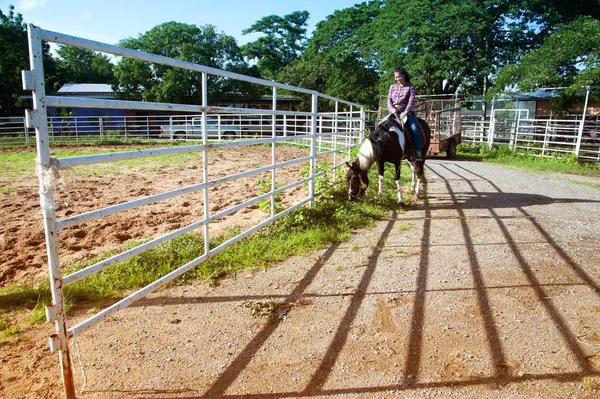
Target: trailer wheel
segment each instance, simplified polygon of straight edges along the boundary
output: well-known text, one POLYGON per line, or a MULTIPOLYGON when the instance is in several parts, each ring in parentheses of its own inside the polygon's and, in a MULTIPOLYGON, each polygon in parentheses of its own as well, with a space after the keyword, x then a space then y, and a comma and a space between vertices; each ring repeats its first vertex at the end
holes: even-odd
POLYGON ((450 140, 448 143, 448 146, 446 150, 446 157, 449 159, 454 159, 456 155, 456 144, 454 140, 450 140))

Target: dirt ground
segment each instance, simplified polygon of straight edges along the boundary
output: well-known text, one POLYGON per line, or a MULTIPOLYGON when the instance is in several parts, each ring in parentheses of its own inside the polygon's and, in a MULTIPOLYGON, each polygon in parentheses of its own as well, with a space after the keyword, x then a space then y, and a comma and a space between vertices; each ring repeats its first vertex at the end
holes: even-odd
MULTIPOLYGON (((213 288, 199 283, 159 290, 75 338, 71 347, 78 398, 567 398, 600 398, 600 199, 599 180, 550 175, 536 175, 482 163, 428 159, 428 196, 413 207, 393 210, 371 230, 357 232, 348 240, 302 258, 293 257, 263 272, 237 274, 213 288), (270 318, 253 317, 251 307, 279 305, 270 318)), ((2 197, 2 284, 44 277, 44 247, 35 180, 21 182, 19 189, 2 197)), ((26 333, 18 342, 0 345, 0 393, 9 398, 57 398, 62 396, 57 355, 49 352, 46 340, 53 327, 47 324, 26 333)), ((132 219, 122 217, 83 234, 74 229, 63 254, 73 260, 89 257, 129 239, 164 232, 197 218, 197 214, 178 218, 160 212, 200 209, 194 198, 148 210, 132 219)), ((66 176, 69 193, 59 200, 65 212, 98 207, 94 202, 105 186, 119 187, 114 202, 154 193, 159 188, 197 181, 198 167, 187 165, 177 170, 137 171, 129 176, 84 177, 66 176)), ((219 154, 232 169, 241 155, 258 162, 271 159, 268 147, 259 154, 219 154)), ((258 208, 225 221, 220 228, 261 218, 258 208)), ((233 187, 221 197, 224 203, 254 189, 251 181, 246 188, 233 187)), ((68 318, 70 326, 90 316, 83 309, 68 318)))

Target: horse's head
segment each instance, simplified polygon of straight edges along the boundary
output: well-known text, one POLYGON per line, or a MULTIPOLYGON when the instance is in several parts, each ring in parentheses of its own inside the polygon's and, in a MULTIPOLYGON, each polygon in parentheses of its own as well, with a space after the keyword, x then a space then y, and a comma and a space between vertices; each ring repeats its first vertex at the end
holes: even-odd
POLYGON ((360 200, 364 195, 369 183, 367 173, 362 170, 355 161, 351 165, 348 161, 346 164, 349 168, 347 175, 347 180, 349 185, 348 196, 349 200, 360 200))

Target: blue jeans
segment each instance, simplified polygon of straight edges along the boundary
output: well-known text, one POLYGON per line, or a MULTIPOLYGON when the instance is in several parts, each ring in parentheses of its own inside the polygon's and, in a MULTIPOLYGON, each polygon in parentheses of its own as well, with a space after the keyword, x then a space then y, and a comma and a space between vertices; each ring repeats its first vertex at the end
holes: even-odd
MULTIPOLYGON (((422 150, 422 146, 419 129, 418 125, 417 120, 413 112, 412 111, 407 114, 407 118, 408 118, 407 122, 416 150, 420 152, 422 150)), ((398 112, 400 113, 404 112, 405 108, 401 107, 397 107, 398 112)))

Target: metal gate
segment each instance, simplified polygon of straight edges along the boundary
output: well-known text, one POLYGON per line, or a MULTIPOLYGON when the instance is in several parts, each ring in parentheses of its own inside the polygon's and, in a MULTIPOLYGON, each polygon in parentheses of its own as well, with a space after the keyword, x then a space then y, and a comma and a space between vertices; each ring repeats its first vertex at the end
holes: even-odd
POLYGON ((30 64, 31 70, 22 72, 23 88, 32 91, 33 108, 26 113, 27 126, 35 129, 37 149, 37 170, 47 249, 52 305, 47 307, 47 319, 54 322, 56 331, 50 338, 51 351, 58 351, 65 394, 68 399, 76 397, 69 350, 69 342, 88 328, 194 267, 220 251, 286 214, 315 200, 315 179, 324 172, 317 172, 315 166, 319 157, 333 155, 335 168, 341 166, 348 158, 351 149, 362 142, 363 137, 365 110, 362 106, 313 91, 233 73, 200 65, 44 30, 29 24, 28 29, 30 64), (42 59, 42 41, 72 46, 198 72, 202 74, 202 105, 154 103, 129 101, 88 99, 46 95, 42 59), (47 110, 48 106, 162 111, 196 113, 202 120, 202 144, 169 148, 140 150, 97 155, 56 158, 51 156, 49 144, 49 124, 47 110), (202 183, 59 219, 56 215, 54 195, 56 181, 62 170, 83 165, 180 153, 199 152, 202 156, 202 183), (202 192, 204 209, 202 219, 66 276, 62 275, 59 253, 59 232, 67 227, 97 219, 133 208, 160 201, 194 191, 202 192), (64 303, 64 288, 68 285, 183 234, 199 228, 203 230, 204 253, 200 256, 145 287, 74 326, 68 326, 64 303), (208 74, 249 82, 270 88, 273 94, 272 110, 260 110, 261 114, 269 115, 272 119, 272 134, 265 138, 252 138, 211 143, 207 141, 207 113, 245 114, 256 113, 254 109, 217 107, 209 105, 207 92, 208 74), (270 144, 272 148, 272 161, 270 165, 209 181, 208 149, 218 147, 248 146, 257 144, 270 144), (243 177, 264 172, 271 173, 271 190, 244 202, 211 214, 209 188, 243 177), (270 197, 271 211, 268 219, 244 231, 215 248, 209 248, 209 224, 215 220, 270 197), (278 89, 309 95, 312 100, 310 113, 277 110, 278 89), (309 195, 278 214, 274 206, 274 195, 302 184, 309 184, 309 195), (281 187, 277 185, 277 168, 300 162, 310 162, 310 175, 281 187), (277 162, 277 144, 287 141, 300 142, 308 146, 307 156, 283 162, 277 162), (302 117, 307 121, 306 132, 292 136, 277 136, 275 129, 279 120, 302 117))

